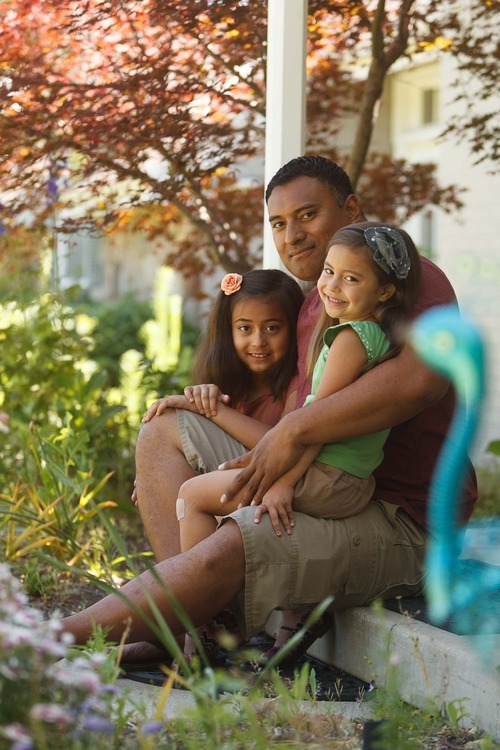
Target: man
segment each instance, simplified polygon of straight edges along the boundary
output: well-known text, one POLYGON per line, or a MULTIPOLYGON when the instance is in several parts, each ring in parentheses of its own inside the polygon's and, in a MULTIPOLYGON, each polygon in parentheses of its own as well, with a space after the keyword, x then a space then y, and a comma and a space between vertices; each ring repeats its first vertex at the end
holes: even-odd
MULTIPOLYGON (((199 626, 232 602, 246 638, 260 631, 272 609, 303 609, 333 594, 335 609, 364 605, 376 598, 418 594, 422 591, 427 493, 434 466, 453 411, 453 397, 446 381, 421 363, 408 345, 397 357, 375 367, 346 388, 285 417, 246 456, 239 456, 234 442, 207 419, 193 414, 178 423, 173 410, 153 419, 142 429, 137 446, 137 489, 140 512, 158 564, 154 569, 195 625, 199 626), (376 473, 377 485, 374 497, 363 512, 344 520, 322 520, 296 513, 293 534, 276 537, 266 515, 258 525, 253 522, 254 508, 244 507, 232 514, 217 532, 187 552, 168 560, 179 549, 175 503, 180 485, 200 469, 215 469, 221 460, 211 447, 230 456, 225 468, 244 467, 225 496, 238 497, 243 505, 260 500, 267 488, 299 459, 306 445, 332 442, 389 428, 393 428, 385 447, 385 459, 376 473), (207 465, 204 455, 207 449, 213 465, 207 465)), ((314 280, 321 272, 328 240, 338 228, 363 218, 347 177, 343 176, 344 193, 337 194, 327 176, 336 165, 318 157, 301 157, 284 166, 270 182, 266 195, 275 244, 286 267, 299 278, 314 280)), ((119 637, 126 622, 130 624, 129 641, 151 637, 148 627, 122 597, 112 596, 63 622, 80 642, 88 633, 93 620, 111 628, 111 637, 119 637)), ((121 590, 138 607, 150 614, 149 596, 160 608, 175 633, 184 630, 158 578, 147 572, 121 590)), ((423 284, 414 315, 433 305, 449 303, 455 299, 450 283, 438 268, 423 258, 423 284)), ((476 496, 475 478, 471 469, 463 503, 462 520, 469 518, 476 496)), ((316 294, 314 289, 305 303, 299 336, 312 327, 316 294)))

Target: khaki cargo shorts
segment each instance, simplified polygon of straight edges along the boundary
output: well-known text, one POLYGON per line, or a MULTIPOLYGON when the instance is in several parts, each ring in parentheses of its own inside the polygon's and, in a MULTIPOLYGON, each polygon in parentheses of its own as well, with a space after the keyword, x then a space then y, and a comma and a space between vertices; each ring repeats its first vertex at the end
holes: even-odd
POLYGON ((332 519, 346 518, 362 511, 370 500, 375 488, 375 481, 372 475, 366 478, 357 477, 336 467, 314 461, 294 488, 293 506, 294 512, 301 512, 316 517, 332 519))
POLYGON ((221 463, 245 454, 249 449, 233 438, 210 420, 187 410, 177 409, 177 421, 181 443, 185 457, 191 467, 197 474, 201 474, 216 470, 221 463))
POLYGON ((231 519, 237 523, 243 538, 245 554, 245 589, 233 604, 245 638, 249 638, 261 631, 274 609, 311 608, 328 596, 334 596, 333 610, 368 604, 377 598, 387 599, 397 596, 415 596, 422 593, 426 534, 403 509, 388 503, 372 499, 363 511, 349 518, 324 520, 299 513, 295 514, 295 526, 291 535, 275 536, 267 514, 258 525, 253 522, 254 508, 248 507, 241 509, 222 519, 221 524, 231 519))

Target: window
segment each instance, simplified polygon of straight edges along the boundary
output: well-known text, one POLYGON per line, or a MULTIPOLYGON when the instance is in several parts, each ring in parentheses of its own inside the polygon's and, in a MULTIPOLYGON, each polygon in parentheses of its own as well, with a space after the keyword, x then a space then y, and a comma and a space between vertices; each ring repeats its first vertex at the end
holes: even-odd
POLYGON ((439 93, 438 89, 424 89, 422 93, 422 124, 429 124, 438 122, 439 118, 439 93))
POLYGON ((423 214, 421 222, 421 245, 419 248, 420 253, 426 257, 432 260, 434 245, 434 223, 432 214, 423 214))
POLYGON ((100 261, 100 245, 99 238, 83 233, 78 233, 73 235, 58 236, 56 253, 57 257, 54 269, 54 275, 59 277, 59 281, 65 287, 78 283, 83 289, 93 289, 102 282, 102 269, 100 261))

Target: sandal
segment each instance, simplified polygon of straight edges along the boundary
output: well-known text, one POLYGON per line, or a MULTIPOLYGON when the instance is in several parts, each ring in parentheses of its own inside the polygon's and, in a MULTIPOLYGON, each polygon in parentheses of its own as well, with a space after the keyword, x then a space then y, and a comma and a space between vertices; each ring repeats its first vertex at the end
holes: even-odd
MULTIPOLYGON (((241 645, 244 641, 236 618, 230 609, 224 609, 207 623, 197 631, 199 640, 204 653, 209 663, 216 659, 220 651, 224 649, 224 645, 221 641, 221 637, 228 636, 234 641, 234 647, 241 645)), ((190 661, 193 654, 187 659, 190 661)))
MULTIPOLYGON (((333 625, 333 618, 331 613, 327 611, 304 632, 303 636, 296 646, 284 654, 282 659, 280 659, 279 664, 288 665, 297 661, 304 656, 309 648, 314 642, 325 634, 333 625)), ((307 618, 300 620, 294 627, 282 626, 281 629, 290 632, 290 635, 286 642, 280 646, 273 646, 264 653, 264 659, 268 661, 285 648, 289 640, 303 629, 307 618)))

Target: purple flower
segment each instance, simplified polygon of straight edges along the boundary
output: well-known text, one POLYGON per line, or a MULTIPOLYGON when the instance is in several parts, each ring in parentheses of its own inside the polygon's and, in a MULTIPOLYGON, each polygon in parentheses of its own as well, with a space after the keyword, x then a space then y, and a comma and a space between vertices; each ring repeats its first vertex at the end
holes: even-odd
MULTIPOLYGON (((2 236, 6 234, 7 233, 7 229, 4 221, 1 217, 0 220, 0 236, 2 236)), ((0 211, 5 208, 4 207, 4 206, 0 200, 0 211)))
POLYGON ((114 695, 118 694, 119 690, 116 685, 110 684, 104 684, 101 690, 101 695, 114 695))
POLYGON ((62 186, 63 190, 68 184, 66 159, 59 159, 55 161, 51 160, 49 171, 49 178, 46 189, 48 197, 47 200, 47 207, 50 207, 58 198, 62 186))
POLYGON ((84 730, 94 731, 103 734, 107 735, 111 735, 115 733, 116 728, 108 719, 98 716, 94 715, 88 717, 84 719, 82 726, 84 730))
POLYGON ((94 696, 86 699, 81 702, 80 707, 82 714, 93 715, 91 714, 96 713, 102 710, 104 706, 103 702, 94 696))
POLYGON ((47 184, 47 191, 52 201, 56 198, 58 191, 57 181, 52 177, 53 178, 50 178, 47 184))
POLYGON ((158 733, 164 729, 164 724, 160 721, 149 721, 144 724, 142 728, 142 735, 147 736, 158 733))

